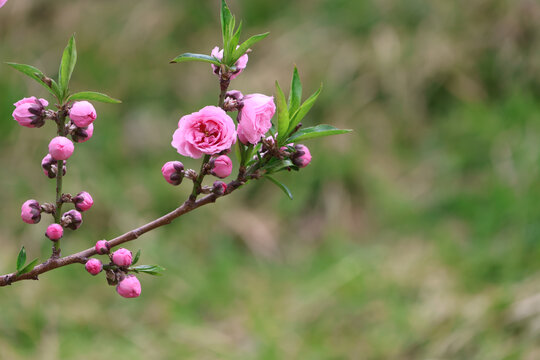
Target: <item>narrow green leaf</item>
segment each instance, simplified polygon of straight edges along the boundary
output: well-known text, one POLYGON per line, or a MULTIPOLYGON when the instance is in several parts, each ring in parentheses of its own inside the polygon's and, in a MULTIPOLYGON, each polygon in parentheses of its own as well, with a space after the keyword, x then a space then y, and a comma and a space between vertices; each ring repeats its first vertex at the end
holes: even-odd
POLYGON ((76 49, 75 38, 73 34, 63 52, 61 63, 59 70, 59 86, 64 98, 68 92, 69 82, 75 66, 77 59, 77 53, 76 49))
POLYGON ((222 29, 223 45, 224 53, 225 53, 229 43, 230 39, 230 27, 232 20, 233 22, 233 17, 225 1, 226 0, 222 0, 221 4, 221 8, 220 15, 222 29))
POLYGON ((295 66, 291 82, 291 88, 289 94, 288 104, 289 108, 289 114, 294 114, 300 106, 301 102, 302 92, 302 87, 297 68, 295 66))
POLYGON ((221 65, 221 62, 217 59, 215 57, 203 54, 185 53, 175 57, 172 61, 171 59, 170 63, 176 63, 193 61, 197 61, 210 63, 219 66, 221 65))
POLYGON ((264 177, 268 179, 271 181, 279 187, 289 198, 289 199, 293 200, 293 196, 288 187, 274 178, 268 175, 264 177))
POLYGON ((305 101, 292 116, 291 121, 289 125, 288 132, 289 134, 297 126, 314 105, 316 101, 322 90, 322 83, 318 90, 305 101))
POLYGON ((278 116, 277 131, 278 129, 278 143, 281 143, 281 140, 285 139, 288 135, 289 121, 289 114, 286 101, 285 96, 279 85, 276 80, 276 101, 278 116))
POLYGON ((20 251, 17 258, 16 267, 17 271, 21 271, 20 270, 24 265, 26 261, 26 251, 24 246, 23 246, 20 251))
POLYGON ((141 250, 139 249, 136 254, 132 262, 132 265, 135 265, 138 261, 140 257, 141 253, 141 250))
POLYGON ((243 55, 256 43, 260 41, 269 35, 269 32, 266 32, 266 33, 255 35, 249 38, 244 42, 234 51, 234 55, 233 57, 234 63, 243 55))
POLYGON ((231 66, 232 66, 236 63, 237 59, 235 56, 235 50, 237 47, 239 43, 240 36, 242 29, 242 21, 241 21, 235 33, 233 28, 234 33, 231 37, 228 47, 228 52, 230 55, 230 59, 228 64, 226 65, 231 66))
POLYGON ((158 265, 140 265, 138 266, 131 267, 128 269, 139 273, 144 273, 152 275, 158 276, 162 275, 162 272, 166 269, 158 265))
POLYGON ((263 169, 267 171, 268 175, 269 174, 275 173, 287 168, 296 168, 296 167, 290 159, 286 159, 280 160, 281 159, 276 159, 276 161, 273 161, 263 167, 263 169))
POLYGON ((99 93, 97 92, 87 91, 85 92, 80 92, 73 94, 69 96, 68 101, 78 101, 82 100, 97 101, 107 103, 113 103, 117 104, 122 102, 120 100, 112 98, 105 94, 99 93))
POLYGON ((18 275, 21 275, 29 272, 33 270, 34 267, 37 263, 39 261, 37 257, 36 259, 33 260, 27 265, 22 269, 18 271, 18 275))
POLYGON ((323 125, 318 125, 314 127, 305 128, 300 130, 287 139, 287 142, 296 142, 309 139, 328 136, 342 134, 351 132, 353 130, 347 129, 339 129, 329 125, 321 124, 323 125))
POLYGON ((39 83, 43 86, 54 96, 58 98, 61 96, 58 85, 53 79, 49 78, 42 73, 39 69, 30 65, 7 62, 6 64, 26 75, 33 79, 39 83))

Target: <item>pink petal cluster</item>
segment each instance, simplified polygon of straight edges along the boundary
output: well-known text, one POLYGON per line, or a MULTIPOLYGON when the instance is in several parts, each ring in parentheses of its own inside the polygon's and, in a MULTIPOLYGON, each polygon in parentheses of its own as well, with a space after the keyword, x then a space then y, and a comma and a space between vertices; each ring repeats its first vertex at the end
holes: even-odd
POLYGON ((68 138, 61 136, 57 136, 51 140, 48 147, 49 153, 53 159, 58 160, 66 160, 72 155, 74 150, 74 146, 72 142, 68 138))
POLYGON ((126 298, 134 298, 140 296, 141 292, 141 285, 138 279, 133 275, 128 275, 123 279, 119 282, 116 288, 118 294, 126 298))
POLYGON ((31 128, 38 127, 42 126, 44 123, 42 114, 44 107, 48 106, 48 102, 44 99, 38 99, 32 96, 28 98, 24 98, 15 103, 14 102, 15 109, 12 114, 13 118, 22 126, 31 128))
POLYGON ((98 254, 105 254, 109 252, 110 248, 110 246, 107 240, 98 240, 95 245, 95 249, 98 254))
POLYGON ((95 276, 101 272, 103 268, 103 266, 100 260, 93 258, 92 258, 87 261, 85 265, 85 269, 91 274, 95 276))
POLYGON ((220 178, 226 178, 231 174, 233 165, 231 159, 226 155, 222 155, 215 158, 210 161, 211 170, 211 174, 220 178))
POLYGON ((296 152, 292 155, 291 159, 295 165, 301 168, 305 167, 311 162, 312 158, 312 157, 309 150, 305 145, 299 144, 295 146, 296 152))
POLYGON ((82 212, 89 210, 93 205, 93 200, 91 196, 88 192, 83 191, 79 193, 72 199, 76 209, 79 211, 84 211, 82 212))
POLYGON ((76 128, 74 132, 72 134, 72 140, 78 143, 82 143, 87 141, 93 136, 94 128, 93 124, 91 124, 87 127, 80 127, 76 128))
POLYGON ((35 200, 31 199, 24 202, 21 208, 21 217, 24 222, 30 224, 38 224, 41 219, 41 211, 40 204, 35 200))
POLYGON ((124 248, 120 248, 112 254, 112 259, 115 264, 123 267, 131 265, 132 261, 132 252, 124 248))
MULTIPOLYGON (((236 69, 233 73, 230 78, 231 80, 236 78, 246 67, 249 59, 247 54, 244 54, 239 58, 235 64, 236 69)), ((222 60, 223 56, 223 49, 220 50, 218 46, 217 46, 212 49, 211 54, 214 57, 219 60, 222 60)), ((219 69, 216 65, 212 64, 212 68, 214 73, 218 74, 219 73, 219 69)))
POLYGON ((87 127, 94 122, 97 117, 97 114, 92 104, 87 101, 80 101, 74 103, 71 108, 69 112, 69 116, 74 123, 78 127, 87 127))
POLYGON ((199 158, 204 154, 213 155, 229 149, 236 141, 236 132, 234 122, 226 113, 223 109, 215 106, 206 106, 199 111, 182 117, 179 121, 178 128, 173 135, 172 146, 182 155, 194 158, 199 158))
POLYGON ((163 165, 161 170, 163 176, 167 182, 173 185, 178 185, 182 182, 184 175, 184 168, 183 164, 179 161, 169 161, 163 165))
POLYGON ((276 110, 276 108, 272 96, 268 96, 261 94, 251 94, 243 97, 243 106, 239 114, 238 136, 240 141, 245 144, 249 143, 253 144, 257 144, 264 135, 268 132, 272 125, 271 120, 276 110))
POLYGON ((45 235, 51 240, 55 241, 60 239, 63 235, 63 229, 61 225, 57 224, 52 224, 47 227, 46 233, 45 235))

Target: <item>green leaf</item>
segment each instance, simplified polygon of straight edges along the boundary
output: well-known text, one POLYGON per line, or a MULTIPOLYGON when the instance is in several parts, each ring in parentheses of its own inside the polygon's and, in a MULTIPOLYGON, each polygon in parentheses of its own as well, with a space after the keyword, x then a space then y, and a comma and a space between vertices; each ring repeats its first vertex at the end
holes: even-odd
MULTIPOLYGON (((224 54, 223 60, 226 60, 226 56, 228 56, 227 51, 231 36, 231 30, 230 32, 231 25, 234 21, 234 19, 225 1, 226 0, 222 0, 220 16, 222 29, 223 44, 224 54)), ((234 28, 234 23, 233 26, 234 28)))
POLYGON ((113 103, 117 104, 122 102, 120 100, 112 98, 105 94, 99 93, 97 92, 87 91, 85 92, 80 92, 73 94, 69 96, 68 101, 78 101, 82 100, 97 101, 107 103, 113 103))
POLYGON ((269 35, 269 32, 266 32, 266 33, 255 35, 249 38, 244 42, 234 51, 234 55, 233 57, 234 63, 243 55, 247 52, 249 48, 269 35))
POLYGON ((235 33, 233 29, 231 30, 234 32, 231 36, 228 47, 227 51, 230 55, 230 59, 228 64, 226 65, 230 66, 234 66, 238 58, 235 57, 235 49, 237 48, 239 41, 240 36, 242 29, 242 21, 241 21, 235 33))
POLYGON ((77 53, 76 49, 75 38, 73 34, 63 52, 61 63, 59 70, 59 85, 63 96, 62 97, 66 96, 68 92, 69 82, 77 60, 77 53))
POLYGON ((140 257, 141 253, 141 250, 139 249, 136 254, 132 262, 132 265, 135 265, 138 261, 140 257))
POLYGON ((322 83, 318 90, 306 100, 292 116, 291 121, 289 125, 288 132, 289 134, 296 127, 309 111, 312 107, 316 101, 322 90, 322 83))
POLYGON ((269 163, 262 168, 267 171, 268 174, 271 174, 287 168, 297 168, 290 159, 283 159, 283 160, 275 158, 276 160, 269 163))
POLYGON ((297 68, 295 66, 291 83, 291 89, 289 93, 288 105, 289 107, 289 114, 294 114, 299 107, 301 103, 302 91, 302 87, 297 68))
POLYGON ((26 251, 24 246, 23 246, 20 251, 17 258, 16 267, 17 271, 20 271, 21 269, 24 265, 26 261, 26 251))
POLYGON ((274 178, 268 175, 264 177, 268 179, 271 181, 281 189, 289 198, 289 199, 293 200, 293 196, 288 187, 274 178))
POLYGON ((203 54, 185 53, 175 57, 172 61, 171 59, 170 63, 176 63, 193 61, 197 61, 210 63, 219 66, 221 65, 221 62, 217 59, 215 57, 203 54))
POLYGON ((21 275, 29 272, 32 271, 37 262, 38 262, 38 258, 37 258, 33 260, 27 265, 22 269, 17 272, 17 275, 21 275))
POLYGON ((131 267, 128 269, 138 273, 144 273, 157 276, 161 276, 163 271, 166 269, 158 265, 138 265, 140 266, 131 267))
POLYGON ((351 129, 339 129, 330 125, 321 124, 323 125, 318 125, 314 127, 305 128, 300 130, 287 139, 287 142, 296 142, 309 139, 328 136, 341 134, 348 133, 352 131, 351 129))
POLYGON ((53 95, 58 98, 62 97, 61 96, 60 91, 57 83, 53 79, 49 78, 42 73, 39 69, 30 65, 7 62, 6 64, 26 75, 33 79, 39 83, 43 86, 53 95))
POLYGON ((284 94, 276 80, 276 101, 278 116, 278 122, 277 126, 278 134, 278 143, 282 143, 279 141, 284 139, 288 136, 289 120, 289 114, 284 94))

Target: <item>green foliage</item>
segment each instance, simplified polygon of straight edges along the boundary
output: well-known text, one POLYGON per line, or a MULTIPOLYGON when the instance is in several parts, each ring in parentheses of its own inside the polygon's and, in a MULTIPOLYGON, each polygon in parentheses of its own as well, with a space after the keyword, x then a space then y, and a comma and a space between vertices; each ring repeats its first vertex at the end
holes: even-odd
POLYGON ((57 98, 62 98, 62 93, 57 83, 52 79, 47 77, 38 69, 30 65, 20 64, 9 62, 5 63, 10 66, 28 76, 40 84, 44 87, 53 95, 57 98))
POLYGON ((353 131, 349 129, 339 129, 330 125, 322 124, 312 127, 302 128, 295 133, 286 140, 287 143, 322 137, 334 135, 345 134, 353 131))
POLYGON ((121 103, 121 101, 117 99, 112 98, 108 95, 96 92, 88 91, 84 91, 86 92, 80 92, 73 94, 68 97, 67 101, 78 101, 82 100, 95 101, 107 103, 112 103, 116 104, 121 103))
POLYGON ((162 274, 166 269, 158 265, 139 265, 137 266, 133 266, 128 269, 136 273, 143 273, 156 276, 160 276, 164 275, 162 274))
POLYGON ((287 186, 273 177, 268 175, 266 175, 265 178, 269 180, 281 189, 287 196, 290 200, 293 200, 293 196, 291 192, 287 186))
POLYGON ((61 94, 61 99, 66 98, 69 90, 69 82, 77 61, 77 55, 75 39, 73 34, 63 52, 59 70, 59 86, 61 94))
POLYGON ((169 62, 173 63, 188 62, 193 61, 197 61, 210 63, 215 65, 220 66, 221 62, 217 59, 211 56, 202 54, 185 53, 178 56, 169 62))
POLYGON ((16 263, 16 267, 17 271, 21 270, 23 267, 26 261, 26 251, 24 245, 19 252, 16 263))

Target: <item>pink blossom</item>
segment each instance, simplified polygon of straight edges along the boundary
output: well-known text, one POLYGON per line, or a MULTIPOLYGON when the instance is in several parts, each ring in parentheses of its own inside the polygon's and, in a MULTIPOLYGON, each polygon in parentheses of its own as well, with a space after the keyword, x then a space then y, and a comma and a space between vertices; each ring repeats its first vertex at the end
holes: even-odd
POLYGON ((44 125, 44 118, 43 113, 44 107, 48 106, 48 102, 44 99, 39 99, 39 100, 35 97, 30 97, 28 98, 24 98, 15 103, 14 102, 15 109, 12 114, 13 118, 22 126, 29 127, 29 128, 40 127, 44 125))
POLYGON ((296 152, 292 155, 291 159, 295 165, 301 168, 306 167, 311 161, 312 157, 309 150, 305 145, 299 144, 295 146, 295 148, 296 152))
MULTIPOLYGON (((230 78, 231 80, 236 78, 246 67, 248 62, 248 57, 247 53, 246 53, 239 58, 235 64, 236 69, 232 74, 230 78)), ((220 50, 218 46, 217 46, 212 49, 211 54, 214 57, 219 60, 222 60, 223 56, 223 49, 220 50)), ((215 74, 219 74, 219 69, 216 65, 212 64, 211 64, 213 71, 215 74)))
POLYGON ((97 118, 97 114, 92 104, 87 101, 80 101, 74 103, 71 108, 69 112, 69 116, 74 123, 78 127, 87 127, 97 118))
POLYGON ((123 266, 123 267, 131 265, 132 261, 132 252, 124 248, 120 248, 112 254, 112 259, 115 264, 119 266, 123 266))
POLYGON ((72 142, 68 138, 61 136, 57 136, 51 140, 48 147, 49 153, 53 159, 58 160, 67 160, 72 154, 74 150, 74 146, 72 142))
POLYGON ((245 144, 249 143, 253 144, 257 144, 260 140, 268 131, 272 127, 271 119, 276 111, 276 107, 273 100, 273 97, 260 94, 251 94, 243 97, 243 106, 239 114, 238 136, 240 141, 245 144))
POLYGON ((178 128, 173 135, 172 145, 182 155, 194 158, 199 158, 204 154, 213 155, 229 149, 236 141, 236 134, 234 122, 226 113, 223 109, 215 106, 206 106, 199 111, 182 117, 179 121, 178 128))
POLYGON ((134 298, 140 296, 141 292, 141 285, 138 279, 133 275, 129 275, 122 279, 119 283, 116 288, 118 294, 126 298, 134 298))
POLYGON ((110 248, 110 246, 107 240, 100 240, 96 242, 95 249, 98 254, 105 254, 109 252, 110 248))
POLYGON ((161 170, 163 176, 167 182, 173 185, 179 185, 182 181, 184 177, 184 168, 183 164, 179 161, 169 161, 163 165, 161 170))
POLYGON ((31 199, 24 202, 21 208, 21 217, 24 222, 30 224, 37 224, 41 219, 41 209, 39 203, 35 200, 31 199))
POLYGON ((233 165, 231 159, 226 155, 222 155, 215 158, 210 161, 211 169, 211 174, 216 176, 220 178, 226 178, 231 174, 233 165))
POLYGON ((46 234, 46 236, 51 240, 55 241, 59 239, 63 236, 63 229, 61 225, 57 224, 52 224, 47 227, 46 234))
POLYGON ((72 134, 72 140, 78 143, 82 143, 87 141, 93 136, 94 128, 93 124, 91 124, 87 127, 77 127, 73 133, 72 134))
POLYGON ((80 211, 86 211, 90 209, 93 205, 93 200, 91 196, 88 192, 83 191, 79 193, 72 199, 76 209, 80 211))
POLYGON ((87 261, 85 265, 85 269, 91 274, 95 276, 101 272, 103 268, 103 266, 100 260, 93 258, 92 258, 87 261))

